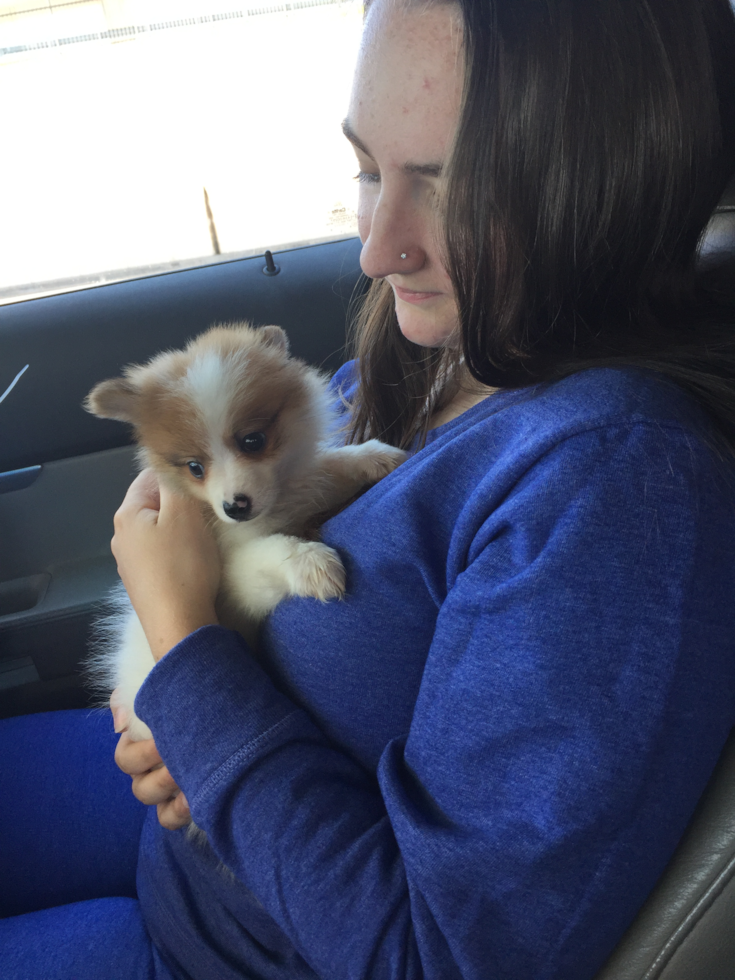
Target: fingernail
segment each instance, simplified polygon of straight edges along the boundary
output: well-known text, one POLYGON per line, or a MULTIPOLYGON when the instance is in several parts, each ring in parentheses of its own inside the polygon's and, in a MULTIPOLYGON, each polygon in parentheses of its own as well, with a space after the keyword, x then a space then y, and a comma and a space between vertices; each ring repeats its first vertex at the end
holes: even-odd
POLYGON ((115 733, 120 733, 126 729, 127 725, 127 714, 124 709, 120 707, 117 707, 112 709, 114 728, 115 733))

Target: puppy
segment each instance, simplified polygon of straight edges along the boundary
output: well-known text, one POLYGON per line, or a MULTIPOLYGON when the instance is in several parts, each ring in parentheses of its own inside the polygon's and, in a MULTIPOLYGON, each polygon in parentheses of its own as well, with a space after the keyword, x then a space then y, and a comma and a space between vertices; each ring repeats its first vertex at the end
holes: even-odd
MULTIPOLYGON (((325 376, 289 354, 287 336, 277 325, 254 329, 244 324, 213 328, 188 344, 184 350, 163 352, 144 365, 128 365, 122 377, 101 382, 89 393, 83 407, 96 416, 132 423, 141 466, 153 468, 160 481, 176 492, 197 498, 212 518, 223 566, 218 608, 221 622, 253 641, 260 621, 287 595, 311 596, 325 601, 343 596, 346 576, 337 552, 318 541, 304 539, 318 524, 318 519, 390 472, 406 458, 403 452, 373 439, 359 446, 331 447, 327 441, 333 421, 325 376)), ((150 729, 133 714, 134 698, 154 661, 140 624, 122 588, 114 600, 118 610, 103 623, 103 638, 89 664, 98 688, 118 691, 119 703, 129 711, 131 739, 151 738, 150 729)))

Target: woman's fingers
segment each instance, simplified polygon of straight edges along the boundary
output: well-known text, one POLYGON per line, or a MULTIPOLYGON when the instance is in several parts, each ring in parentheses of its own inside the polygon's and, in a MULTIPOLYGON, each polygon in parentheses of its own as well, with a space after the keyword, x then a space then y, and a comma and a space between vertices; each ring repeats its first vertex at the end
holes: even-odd
POLYGON ((143 471, 133 483, 115 517, 115 532, 111 545, 120 576, 149 643, 155 661, 188 635, 202 626, 218 623, 215 602, 220 580, 220 556, 216 541, 211 531, 201 502, 176 494, 159 485, 150 471, 143 471))
POLYGON ((114 727, 114 731, 119 734, 126 730, 130 721, 130 714, 128 709, 122 703, 121 689, 116 687, 111 694, 109 703, 113 717, 114 727))
POLYGON ((166 767, 162 766, 148 772, 133 776, 132 786, 133 794, 143 803, 147 805, 156 805, 170 801, 176 796, 180 794, 179 788, 166 767))
POLYGON ((170 800, 180 793, 178 786, 163 763, 153 739, 134 742, 125 731, 120 737, 115 754, 115 761, 122 770, 132 777, 132 790, 137 799, 148 805, 156 805, 170 800))
POLYGON ((133 776, 138 776, 162 765, 162 760, 153 739, 148 739, 140 741, 133 741, 127 732, 122 732, 115 751, 115 762, 124 773, 133 776))
POLYGON ((179 521, 187 524, 193 521, 197 522, 201 520, 202 509, 201 504, 197 499, 174 492, 164 485, 158 486, 159 504, 158 508, 161 520, 172 521, 179 521))
POLYGON ((180 791, 177 796, 168 801, 158 804, 157 809, 157 813, 159 822, 165 829, 172 830, 178 829, 191 823, 191 815, 189 809, 188 803, 184 794, 180 791))
POLYGON ((160 510, 160 489, 157 476, 151 469, 144 469, 132 482, 116 515, 124 517, 126 512, 135 512, 143 510, 149 510, 156 513, 160 510))
MULTIPOLYGON (((187 800, 164 764, 153 739, 133 741, 125 730, 118 741, 115 753, 115 761, 121 770, 132 777, 132 790, 137 799, 147 805, 156 805, 160 823, 167 829, 177 829, 192 822, 187 800)), ((114 695, 110 702, 114 705, 115 699, 114 695)))

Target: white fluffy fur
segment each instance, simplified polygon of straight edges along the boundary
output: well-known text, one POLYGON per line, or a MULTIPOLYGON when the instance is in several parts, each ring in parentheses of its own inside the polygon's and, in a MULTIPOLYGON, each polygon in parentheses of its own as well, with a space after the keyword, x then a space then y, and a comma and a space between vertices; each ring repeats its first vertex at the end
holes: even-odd
MULTIPOLYGON (((131 366, 122 379, 100 383, 90 394, 85 406, 96 415, 133 422, 144 462, 158 471, 160 478, 203 501, 217 518, 214 527, 223 562, 222 584, 218 604, 221 621, 253 641, 258 623, 287 595, 312 596, 325 601, 343 596, 346 576, 339 555, 324 544, 299 537, 315 516, 336 507, 364 487, 381 479, 404 460, 404 452, 374 440, 358 446, 330 448, 325 441, 329 412, 325 379, 316 371, 289 358, 285 336, 275 326, 258 331, 242 326, 233 328, 216 328, 191 343, 185 352, 164 353, 143 367, 131 366), (299 385, 306 394, 305 408, 278 437, 278 453, 271 459, 254 460, 234 447, 227 427, 233 407, 248 406, 254 379, 261 381, 265 370, 278 371, 284 364, 292 372, 288 386, 299 385), (207 457, 207 479, 200 484, 187 478, 180 464, 175 474, 166 463, 166 447, 160 445, 160 426, 155 447, 146 444, 145 391, 158 385, 166 392, 184 393, 207 446, 192 446, 191 457, 207 457), (226 515, 221 502, 233 499, 235 493, 245 493, 253 502, 253 518, 239 523, 226 515), (188 369, 181 373, 181 356, 188 359, 188 369)), ((134 697, 155 662, 141 626, 121 587, 112 598, 114 610, 100 625, 100 637, 90 661, 90 671, 99 689, 116 691, 116 701, 127 710, 131 719, 129 734, 135 740, 151 737, 150 729, 133 713, 134 697)), ((181 433, 171 429, 172 445, 181 433)))

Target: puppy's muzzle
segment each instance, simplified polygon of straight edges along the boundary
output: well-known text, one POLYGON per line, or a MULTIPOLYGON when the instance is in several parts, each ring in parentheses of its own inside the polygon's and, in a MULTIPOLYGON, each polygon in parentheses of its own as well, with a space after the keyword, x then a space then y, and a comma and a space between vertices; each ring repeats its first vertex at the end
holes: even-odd
POLYGON ((239 522, 248 520, 252 515, 252 502, 249 497, 243 494, 237 494, 234 498, 233 502, 223 502, 223 509, 225 514, 230 518, 239 522))

